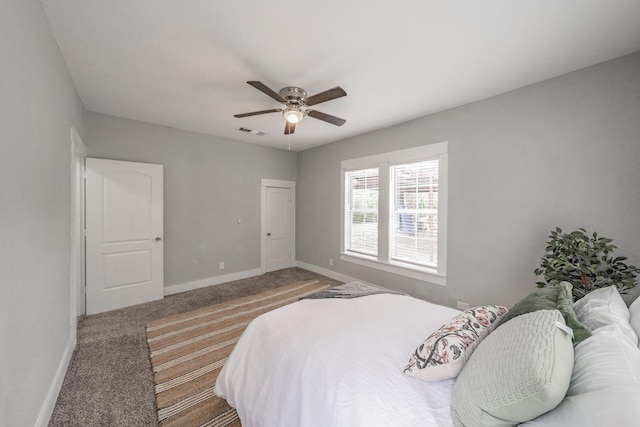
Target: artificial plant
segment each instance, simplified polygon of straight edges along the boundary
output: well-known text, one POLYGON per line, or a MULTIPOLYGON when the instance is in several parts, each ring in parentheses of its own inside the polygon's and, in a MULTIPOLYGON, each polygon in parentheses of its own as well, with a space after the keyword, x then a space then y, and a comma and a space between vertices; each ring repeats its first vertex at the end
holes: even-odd
POLYGON ((549 236, 546 248, 539 267, 533 271, 536 276, 543 275, 545 282, 537 282, 537 287, 556 286, 563 281, 569 281, 573 286, 573 297, 574 301, 581 298, 594 289, 612 285, 616 285, 621 294, 626 294, 629 290, 637 285, 636 275, 639 270, 636 266, 625 264, 627 257, 621 256, 614 257, 613 252, 617 247, 612 244, 612 239, 600 237, 594 232, 590 237, 582 227, 567 234, 557 227, 549 236))

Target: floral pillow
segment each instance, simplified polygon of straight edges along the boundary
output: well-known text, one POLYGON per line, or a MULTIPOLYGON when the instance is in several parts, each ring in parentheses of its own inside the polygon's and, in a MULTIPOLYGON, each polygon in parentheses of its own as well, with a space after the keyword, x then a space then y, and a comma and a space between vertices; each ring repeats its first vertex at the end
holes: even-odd
POLYGON ((505 307, 501 306, 480 306, 465 310, 439 329, 430 335, 415 351, 404 370, 405 374, 427 381, 438 381, 455 377, 461 372, 464 365, 474 350, 479 344, 494 328, 498 320, 509 310, 505 307))

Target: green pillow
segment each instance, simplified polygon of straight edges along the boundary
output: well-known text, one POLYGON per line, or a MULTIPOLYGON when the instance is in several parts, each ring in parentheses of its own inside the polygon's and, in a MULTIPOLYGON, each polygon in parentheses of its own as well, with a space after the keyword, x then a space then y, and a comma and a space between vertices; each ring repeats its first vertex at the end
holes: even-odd
POLYGON ((540 310, 552 310, 556 309, 561 312, 567 326, 571 328, 574 334, 573 341, 575 343, 583 340, 591 335, 589 329, 579 322, 573 308, 572 289, 572 285, 568 282, 562 282, 557 286, 552 286, 541 288, 530 294, 515 305, 511 309, 499 322, 496 327, 500 327, 510 320, 524 314, 540 310))
POLYGON ((508 321, 520 315, 540 310, 552 310, 557 309, 557 304, 558 296, 561 289, 555 286, 540 288, 521 300, 511 308, 507 314, 503 316, 496 327, 502 326, 508 321))
POLYGON ((454 424, 459 427, 513 426, 535 418, 555 408, 564 398, 570 383, 574 361, 574 349, 559 310, 537 310, 520 316, 494 331, 480 343, 458 377, 452 388, 451 414, 454 424))
POLYGON ((572 329, 574 334, 573 343, 579 342, 591 336, 590 330, 583 325, 577 318, 577 316, 573 308, 572 284, 566 281, 561 283, 557 286, 560 290, 557 303, 557 308, 563 315, 566 325, 572 329))

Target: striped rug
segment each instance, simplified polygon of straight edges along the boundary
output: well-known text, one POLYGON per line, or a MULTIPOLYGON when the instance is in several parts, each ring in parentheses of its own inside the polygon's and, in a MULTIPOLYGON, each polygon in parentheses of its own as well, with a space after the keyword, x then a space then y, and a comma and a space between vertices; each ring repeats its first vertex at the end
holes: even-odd
POLYGON ((241 425, 236 412, 225 400, 217 397, 213 390, 217 376, 243 331, 252 319, 271 310, 296 301, 303 296, 327 289, 329 285, 317 280, 306 280, 225 303, 158 320, 147 325, 147 337, 154 376, 158 420, 161 427, 186 426, 220 427, 241 425))

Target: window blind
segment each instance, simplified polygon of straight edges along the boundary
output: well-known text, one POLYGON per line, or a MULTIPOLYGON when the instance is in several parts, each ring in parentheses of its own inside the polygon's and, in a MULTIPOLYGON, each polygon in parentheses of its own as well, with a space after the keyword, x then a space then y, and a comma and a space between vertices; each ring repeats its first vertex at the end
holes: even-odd
POLYGON ((392 223, 390 235, 390 241, 391 259, 429 267, 437 267, 438 217, 438 159, 391 166, 391 183, 392 223))
POLYGON ((378 250, 378 211, 379 189, 379 168, 369 168, 346 172, 345 187, 345 226, 346 236, 345 249, 348 251, 377 256, 378 250))

